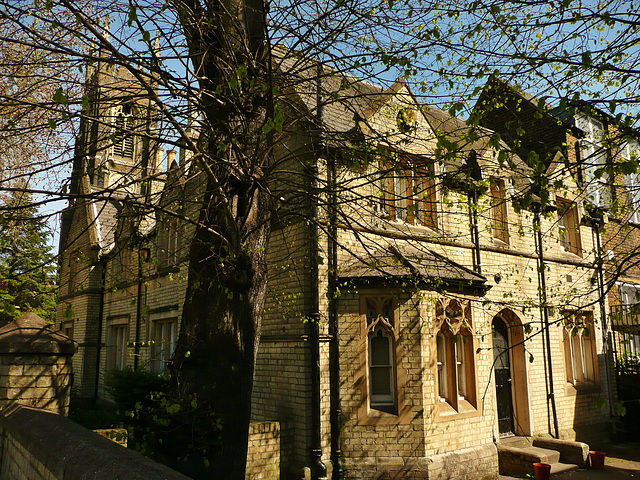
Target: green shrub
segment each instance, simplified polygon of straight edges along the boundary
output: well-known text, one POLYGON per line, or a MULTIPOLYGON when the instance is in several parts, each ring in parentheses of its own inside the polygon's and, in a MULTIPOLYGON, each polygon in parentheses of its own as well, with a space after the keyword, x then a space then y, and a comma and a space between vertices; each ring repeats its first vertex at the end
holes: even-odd
POLYGON ((115 369, 107 373, 105 384, 106 390, 116 404, 124 411, 131 412, 135 410, 137 405, 150 406, 152 402, 152 396, 162 392, 168 392, 169 388, 169 382, 168 378, 142 369, 134 370, 129 367, 121 370, 115 369))

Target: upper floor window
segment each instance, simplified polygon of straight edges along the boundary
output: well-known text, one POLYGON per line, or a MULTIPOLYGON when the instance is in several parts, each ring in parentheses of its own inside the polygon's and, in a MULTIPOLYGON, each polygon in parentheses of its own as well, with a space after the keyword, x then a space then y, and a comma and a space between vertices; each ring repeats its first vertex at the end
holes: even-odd
POLYGON ((438 403, 447 405, 457 412, 469 411, 476 406, 475 357, 471 327, 471 312, 469 303, 464 306, 456 300, 450 299, 441 299, 436 304, 437 331, 436 336, 436 358, 438 403))
POLYGON ((611 200, 610 181, 610 175, 605 171, 607 164, 607 151, 603 145, 603 140, 605 132, 605 128, 603 122, 582 114, 577 114, 575 120, 576 127, 580 128, 585 133, 585 137, 580 141, 580 147, 583 165, 584 165, 584 178, 587 196, 590 203, 596 206, 606 208, 610 207, 611 200))
POLYGON ((509 242, 509 237, 505 183, 503 179, 491 178, 491 211, 492 233, 493 238, 508 245, 509 242))
POLYGON ((564 322, 563 342, 565 355, 565 365, 567 382, 577 387, 596 383, 596 368, 597 368, 592 316, 590 312, 580 314, 568 314, 564 322))
POLYGON ((181 234, 181 231, 179 219, 175 217, 171 217, 160 223, 158 235, 159 259, 161 267, 165 267, 178 266, 180 262, 181 234))
POLYGON ((128 104, 124 104, 124 105, 117 107, 115 114, 113 139, 113 151, 115 155, 125 158, 132 158, 134 153, 134 137, 133 133, 134 123, 132 106, 128 104))
POLYGON ((560 246, 562 250, 581 256, 580 222, 579 222, 577 205, 566 200, 557 199, 558 223, 558 233, 560 246))
MULTIPOLYGON (((635 223, 640 223, 640 172, 637 172, 625 175, 625 187, 627 192, 630 214, 629 221, 635 223)), ((635 162, 637 166, 640 156, 640 147, 637 141, 631 140, 632 141, 625 142, 622 147, 622 157, 629 162, 635 162)))
POLYGON ((394 167, 388 164, 383 168, 389 172, 380 180, 381 197, 380 208, 382 215, 391 220, 426 226, 432 229, 438 229, 438 216, 435 171, 434 164, 401 162, 394 167))

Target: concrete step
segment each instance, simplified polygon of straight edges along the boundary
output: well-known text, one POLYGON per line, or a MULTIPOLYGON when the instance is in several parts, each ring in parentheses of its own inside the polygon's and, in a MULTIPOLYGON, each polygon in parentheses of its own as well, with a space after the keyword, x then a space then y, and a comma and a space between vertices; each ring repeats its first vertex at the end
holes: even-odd
POLYGON ((572 464, 568 464, 557 462, 558 463, 551 464, 551 475, 554 475, 562 473, 569 471, 577 470, 579 468, 578 465, 572 464))
POLYGON ((560 459, 560 452, 544 448, 531 446, 521 449, 524 452, 534 457, 539 459, 536 463, 543 463, 552 464, 559 463, 560 459))
POLYGON ((507 437, 502 437, 499 441, 499 445, 502 445, 510 447, 519 448, 524 448, 532 446, 531 440, 529 438, 521 436, 511 436, 507 437))
POLYGON ((560 454, 558 451, 545 448, 531 446, 531 444, 522 437, 518 438, 501 439, 498 445, 499 469, 500 475, 524 476, 533 470, 533 463, 559 464, 560 460, 560 454))

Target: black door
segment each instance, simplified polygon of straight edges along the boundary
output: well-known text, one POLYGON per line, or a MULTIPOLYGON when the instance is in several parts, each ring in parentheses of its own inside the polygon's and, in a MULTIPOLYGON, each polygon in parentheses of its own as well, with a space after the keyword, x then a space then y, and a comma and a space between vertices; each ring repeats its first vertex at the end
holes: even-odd
POLYGON ((504 321, 497 317, 492 322, 493 332, 494 372, 495 377, 497 408, 499 427, 499 431, 501 435, 513 434, 514 430, 513 407, 512 396, 510 358, 509 354, 508 329, 504 321))

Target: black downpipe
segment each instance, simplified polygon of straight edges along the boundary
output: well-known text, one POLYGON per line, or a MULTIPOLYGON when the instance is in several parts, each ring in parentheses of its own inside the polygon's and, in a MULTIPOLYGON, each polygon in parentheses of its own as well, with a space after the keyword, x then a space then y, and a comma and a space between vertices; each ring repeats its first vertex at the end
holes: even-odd
POLYGON ((472 181, 468 194, 469 212, 471 227, 471 235, 473 247, 473 271, 479 274, 482 274, 481 259, 480 242, 478 222, 478 211, 477 213, 479 194, 479 183, 482 179, 482 171, 477 160, 477 154, 475 150, 472 150, 466 159, 466 164, 469 169, 469 176, 472 181))
POLYGON ((478 202, 478 194, 475 189, 468 194, 469 208, 469 212, 471 223, 471 235, 473 247, 473 271, 479 274, 482 274, 481 260, 480 243, 479 235, 478 216, 477 208, 478 202))
POLYGON ((328 197, 329 201, 329 213, 328 264, 329 274, 328 302, 329 312, 329 331, 330 339, 329 350, 330 362, 329 366, 330 372, 330 418, 331 444, 332 480, 341 480, 343 476, 343 468, 341 460, 341 402, 340 397, 339 322, 336 293, 338 281, 337 270, 338 265, 337 252, 337 188, 337 179, 336 160, 334 155, 329 154, 328 183, 330 190, 328 197))
POLYGON ((143 256, 143 249, 139 245, 138 250, 138 267, 137 290, 136 322, 135 329, 134 359, 134 370, 137 370, 139 365, 140 349, 140 335, 142 315, 142 296, 143 274, 143 266, 147 259, 148 255, 143 256))
POLYGON ((319 219, 318 198, 318 162, 322 143, 319 139, 322 119, 321 97, 320 93, 321 66, 318 66, 317 85, 317 111, 316 140, 313 144, 314 149, 310 175, 311 191, 315 193, 311 199, 311 209, 309 249, 309 260, 311 299, 309 319, 309 340, 311 360, 311 414, 312 418, 311 447, 311 480, 327 479, 327 470, 322 460, 321 425, 321 389, 319 332, 320 316, 319 265, 318 259, 319 255, 319 233, 318 223, 319 219))
POLYGON ((604 222, 604 216, 597 218, 592 218, 592 225, 593 233, 596 239, 597 255, 597 271, 598 291, 599 297, 598 301, 600 309, 603 340, 603 349, 605 368, 605 373, 607 381, 607 393, 611 420, 614 416, 614 411, 612 399, 615 398, 611 383, 612 377, 610 372, 609 355, 608 327, 605 300, 605 287, 603 267, 603 260, 600 230, 604 222))
POLYGON ((99 393, 100 363, 102 336, 102 329, 104 320, 104 308, 106 284, 107 261, 105 257, 100 259, 101 270, 101 280, 100 297, 98 317, 98 331, 96 349, 96 365, 95 376, 94 397, 93 399, 95 403, 98 399, 99 393))
POLYGON ((543 334, 545 338, 546 353, 548 388, 548 405, 550 402, 551 406, 554 433, 554 437, 559 439, 559 432, 557 412, 555 398, 553 372, 551 347, 550 338, 548 308, 547 300, 546 277, 546 266, 544 258, 541 227, 540 210, 540 206, 535 206, 533 224, 534 225, 536 244, 538 256, 539 299, 540 303, 540 310, 543 326, 543 334))

